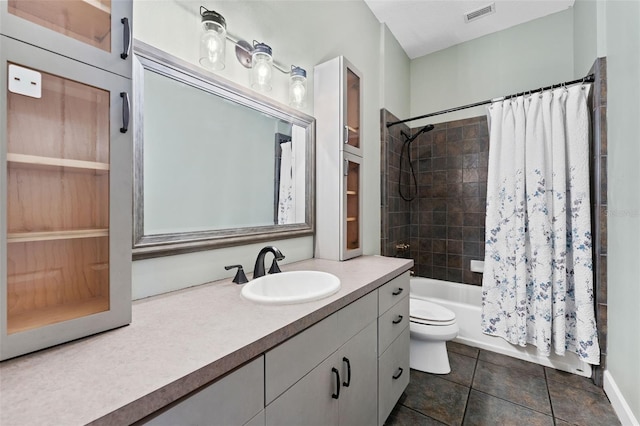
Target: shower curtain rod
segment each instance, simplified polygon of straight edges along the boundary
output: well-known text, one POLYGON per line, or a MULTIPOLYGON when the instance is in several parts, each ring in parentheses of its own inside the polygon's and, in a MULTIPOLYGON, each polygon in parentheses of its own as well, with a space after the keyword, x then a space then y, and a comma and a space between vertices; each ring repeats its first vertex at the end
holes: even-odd
POLYGON ((589 74, 583 78, 536 89, 505 96, 462 106, 436 112, 410 118, 393 122, 387 122, 386 127, 389 128, 395 125, 407 122, 439 115, 488 104, 508 98, 520 96, 527 94, 538 93, 543 91, 578 83, 594 82, 595 78, 594 74, 589 74))

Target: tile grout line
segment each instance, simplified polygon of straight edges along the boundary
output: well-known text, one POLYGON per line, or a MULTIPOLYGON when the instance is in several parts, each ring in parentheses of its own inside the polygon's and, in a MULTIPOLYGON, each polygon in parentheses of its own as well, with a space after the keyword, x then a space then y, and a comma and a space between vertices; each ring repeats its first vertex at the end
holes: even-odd
POLYGON ((552 416, 554 425, 558 424, 557 423, 557 420, 555 416, 553 405, 550 393, 549 386, 549 379, 547 374, 547 370, 548 369, 544 368, 545 385, 547 390, 547 395, 549 399, 549 402, 552 416))
POLYGON ((474 369, 472 375, 470 384, 468 389, 469 389, 467 396, 467 398, 465 404, 465 408, 463 414, 462 420, 462 424, 464 424, 464 422, 467 412, 471 390, 473 389, 473 384, 475 377, 475 375, 479 359, 480 350, 478 353, 475 359, 474 369))

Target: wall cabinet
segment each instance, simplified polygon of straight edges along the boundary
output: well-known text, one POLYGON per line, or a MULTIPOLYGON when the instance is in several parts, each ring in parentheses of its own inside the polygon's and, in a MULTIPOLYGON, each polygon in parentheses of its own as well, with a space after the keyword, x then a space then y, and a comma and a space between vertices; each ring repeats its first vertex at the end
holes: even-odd
POLYGON ((5 359, 126 324, 131 319, 131 133, 128 129, 128 94, 132 90, 130 79, 16 39, 21 37, 27 41, 40 26, 18 17, 31 10, 30 16, 37 22, 57 16, 51 9, 39 20, 33 14, 43 12, 34 6, 69 7, 76 2, 28 2, 8 1, 1 4, 0 69, 2 96, 0 103, 0 198, 2 202, 0 213, 1 242, 0 247, 0 359, 5 359))
POLYGON ((260 356, 252 361, 213 383, 208 385, 157 413, 137 423, 139 425, 162 426, 218 425, 222 426, 231 425, 264 425, 264 357, 260 356))
POLYGON ((338 57, 315 67, 314 72, 314 111, 316 118, 316 147, 317 175, 316 184, 317 208, 324 213, 316 217, 316 257, 334 260, 345 260, 362 254, 362 181, 363 151, 362 124, 362 75, 345 57, 338 57))

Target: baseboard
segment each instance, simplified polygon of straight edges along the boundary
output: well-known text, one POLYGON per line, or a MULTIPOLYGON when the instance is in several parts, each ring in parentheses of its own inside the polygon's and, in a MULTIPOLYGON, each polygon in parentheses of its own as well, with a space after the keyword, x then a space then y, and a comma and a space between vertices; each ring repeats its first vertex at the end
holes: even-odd
POLYGON ((616 414, 621 422, 623 426, 640 426, 638 420, 637 420, 608 370, 605 370, 603 375, 604 385, 604 390, 612 405, 616 414))

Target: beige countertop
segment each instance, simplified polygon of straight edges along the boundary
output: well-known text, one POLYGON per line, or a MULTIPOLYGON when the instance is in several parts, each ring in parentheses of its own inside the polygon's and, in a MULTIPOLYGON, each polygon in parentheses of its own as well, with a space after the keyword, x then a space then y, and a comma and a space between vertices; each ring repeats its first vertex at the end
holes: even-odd
POLYGON ((340 292, 321 300, 293 305, 259 305, 240 297, 241 286, 223 280, 134 302, 132 323, 128 326, 106 332, 0 363, 0 422, 1 426, 24 425, 128 424, 138 420, 230 371, 270 349, 411 268, 412 260, 372 256, 364 256, 344 262, 313 259, 282 266, 282 270, 317 270, 332 273, 341 279, 340 292))

